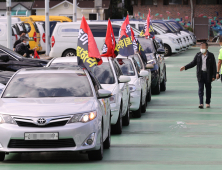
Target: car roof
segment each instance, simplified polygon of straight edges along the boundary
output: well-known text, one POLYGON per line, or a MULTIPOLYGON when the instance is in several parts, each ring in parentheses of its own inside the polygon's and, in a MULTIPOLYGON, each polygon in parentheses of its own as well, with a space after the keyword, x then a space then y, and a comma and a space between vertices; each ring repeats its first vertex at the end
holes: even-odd
POLYGON ((28 68, 22 69, 17 72, 17 74, 34 74, 39 73, 43 74, 48 73, 85 73, 85 70, 81 69, 83 68, 77 67, 42 67, 38 68, 28 68))
MULTIPOLYGON (((72 25, 76 24, 80 25, 81 23, 81 21, 76 21, 78 22, 69 22, 57 23, 57 25, 72 25)), ((92 21, 87 21, 88 24, 93 25, 101 24, 102 25, 108 25, 108 20, 107 22, 103 22, 99 21, 98 22, 92 21)), ((116 22, 112 22, 112 25, 120 25, 120 26, 123 24, 116 22)))
POLYGON ((63 57, 55 58, 52 62, 52 63, 56 63, 67 62, 77 62, 77 56, 72 56, 74 57, 63 57))

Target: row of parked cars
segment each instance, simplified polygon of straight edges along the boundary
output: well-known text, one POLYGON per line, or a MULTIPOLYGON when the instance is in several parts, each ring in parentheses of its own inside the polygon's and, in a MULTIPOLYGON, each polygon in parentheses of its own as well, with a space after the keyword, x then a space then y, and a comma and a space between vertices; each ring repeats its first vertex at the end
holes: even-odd
MULTIPOLYGON (((37 51, 44 53, 46 44, 45 43, 45 16, 30 16, 28 17, 13 17, 11 18, 12 38, 12 42, 11 47, 13 47, 14 42, 19 39, 22 32, 25 32, 27 37, 29 38, 29 44, 31 49, 36 48, 37 51)), ((0 45, 7 46, 7 18, 1 15, 0 20, 0 45)), ((50 16, 50 36, 49 34, 50 38, 55 27, 58 22, 72 22, 70 21, 72 20, 67 17, 63 16, 50 16)))
MULTIPOLYGON (((0 160, 3 161, 6 153, 19 152, 65 151, 77 151, 83 153, 87 153, 90 160, 101 160, 103 157, 103 149, 109 149, 111 142, 111 133, 118 134, 122 134, 122 126, 128 126, 130 123, 130 114, 135 118, 141 117, 141 114, 146 112, 147 104, 151 99, 151 94, 158 94, 162 91, 166 91, 166 83, 167 79, 166 70, 166 66, 164 58, 164 45, 161 39, 157 38, 153 39, 138 37, 147 59, 145 64, 138 53, 127 57, 119 55, 115 58, 109 57, 102 57, 103 64, 95 67, 91 72, 81 68, 77 64, 77 58, 75 55, 75 45, 70 50, 74 54, 63 55, 68 57, 57 56, 58 51, 51 60, 33 59, 25 58, 11 50, 0 45, 0 61, 1 69, 5 74, 1 77, 0 82, 6 85, 2 87, 0 106, 0 160)), ((52 55, 54 50, 59 49, 65 43, 70 42, 77 38, 80 23, 57 23, 52 35, 54 38, 54 44, 50 53, 52 55), (63 37, 63 42, 60 41, 59 37, 63 37)), ((106 31, 105 22, 88 22, 96 41, 98 47, 100 48, 100 41, 104 39, 103 34, 106 31)), ((119 33, 120 23, 112 23, 115 36, 119 33)), ((133 28, 135 34, 140 34, 137 29, 133 28)))

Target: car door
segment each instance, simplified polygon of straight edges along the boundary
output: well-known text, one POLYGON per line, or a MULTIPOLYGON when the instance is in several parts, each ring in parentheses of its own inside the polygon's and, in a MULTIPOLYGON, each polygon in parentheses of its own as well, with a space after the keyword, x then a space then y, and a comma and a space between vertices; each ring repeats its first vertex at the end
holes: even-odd
MULTIPOLYGON (((109 123, 110 114, 109 111, 109 98, 104 98, 106 99, 98 99, 98 100, 100 107, 101 111, 102 109, 103 115, 103 128, 104 128, 103 132, 104 134, 103 134, 105 137, 105 134, 108 130, 109 126, 108 127, 109 123)), ((101 89, 102 89, 102 88, 98 81, 92 76, 91 77, 93 84, 97 97, 99 97, 98 90, 101 89)))
MULTIPOLYGON (((127 109, 129 101, 128 103, 129 98, 128 100, 129 93, 128 90, 128 83, 119 83, 119 89, 121 89, 122 97, 122 103, 123 101, 122 106, 122 113, 125 113, 127 109)), ((123 75, 121 70, 119 66, 116 61, 117 60, 113 60, 113 63, 115 71, 117 74, 118 79, 121 75, 123 75)))

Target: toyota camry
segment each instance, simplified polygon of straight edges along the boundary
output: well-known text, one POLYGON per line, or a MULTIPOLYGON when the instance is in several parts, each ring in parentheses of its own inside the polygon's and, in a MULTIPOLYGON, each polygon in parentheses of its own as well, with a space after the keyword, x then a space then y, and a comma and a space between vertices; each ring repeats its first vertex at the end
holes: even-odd
POLYGON ((0 102, 0 160, 4 161, 5 153, 22 152, 73 151, 80 151, 88 154, 89 160, 101 160, 103 157, 103 148, 110 148, 110 119, 111 113, 109 99, 111 92, 103 89, 96 79, 85 70, 78 68, 66 68, 52 67, 50 68, 36 68, 22 69, 17 71, 5 88, 1 95, 0 102))

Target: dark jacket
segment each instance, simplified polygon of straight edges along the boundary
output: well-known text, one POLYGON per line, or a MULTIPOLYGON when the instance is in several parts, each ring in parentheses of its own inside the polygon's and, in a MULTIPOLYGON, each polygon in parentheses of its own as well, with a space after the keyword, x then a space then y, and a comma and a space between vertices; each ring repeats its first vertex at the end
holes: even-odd
POLYGON ((26 57, 29 58, 30 56, 29 50, 27 46, 28 45, 26 45, 22 43, 21 43, 17 45, 16 44, 15 52, 16 52, 21 55, 23 56, 26 52, 26 57))
MULTIPOLYGON (((15 47, 22 42, 20 38, 19 40, 15 41, 13 48, 17 48, 15 47)), ((28 49, 30 49, 30 45, 29 44, 27 45, 28 49)))
MULTIPOLYGON (((216 63, 215 59, 214 54, 209 52, 208 50, 207 52, 206 66, 207 70, 207 80, 208 82, 212 82, 212 78, 216 78, 216 72, 217 68, 216 67, 216 63)), ((195 66, 197 66, 197 73, 196 73, 198 81, 201 81, 202 64, 202 53, 200 52, 195 55, 197 56, 195 56, 193 61, 185 66, 185 70, 192 68, 195 66)))

